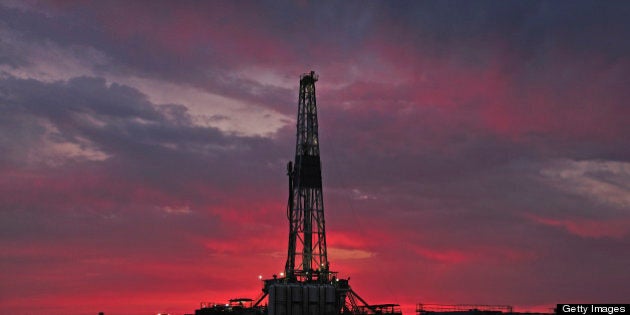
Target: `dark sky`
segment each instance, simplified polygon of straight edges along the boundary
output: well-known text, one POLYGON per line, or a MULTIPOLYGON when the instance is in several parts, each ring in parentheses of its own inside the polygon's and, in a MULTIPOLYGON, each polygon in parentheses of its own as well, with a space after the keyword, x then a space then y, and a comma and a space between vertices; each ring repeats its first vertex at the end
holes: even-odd
POLYGON ((294 153, 299 74, 313 70, 321 76, 317 85, 326 216, 330 263, 369 303, 402 303, 406 314, 412 314, 415 303, 508 304, 519 310, 546 310, 558 303, 627 303, 630 292, 630 54, 630 3, 621 1, 169 1, 0 1, 0 311, 12 314, 139 314, 192 312, 203 301, 222 302, 234 296, 257 296, 262 286, 258 279, 283 271, 289 227, 285 215, 288 186, 284 167, 294 153))

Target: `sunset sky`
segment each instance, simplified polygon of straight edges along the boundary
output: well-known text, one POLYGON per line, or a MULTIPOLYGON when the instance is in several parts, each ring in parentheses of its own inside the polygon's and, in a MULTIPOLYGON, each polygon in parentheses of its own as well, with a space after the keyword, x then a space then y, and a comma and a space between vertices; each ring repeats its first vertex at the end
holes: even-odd
POLYGON ((288 185, 285 166, 295 153, 295 122, 300 74, 313 70, 318 73, 317 91, 327 235, 331 268, 350 278, 350 286, 369 303, 401 303, 406 315, 413 315, 416 303, 513 305, 517 311, 547 310, 557 303, 628 303, 630 287, 630 2, 616 1, 20 1, 0 1, 0 312, 4 314, 142 314, 194 312, 201 301, 223 302, 232 297, 256 297, 262 290, 259 274, 266 278, 283 270, 286 257, 288 223, 285 215, 288 185))

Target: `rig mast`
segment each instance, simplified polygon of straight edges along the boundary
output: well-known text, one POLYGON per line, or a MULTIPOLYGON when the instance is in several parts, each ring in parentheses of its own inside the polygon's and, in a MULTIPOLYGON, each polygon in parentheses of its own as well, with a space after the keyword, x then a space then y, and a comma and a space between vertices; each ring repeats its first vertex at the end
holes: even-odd
POLYGON ((283 276, 273 275, 273 279, 265 279, 261 294, 255 299, 240 298, 231 300, 229 304, 203 303, 201 308, 195 311, 195 315, 224 315, 228 313, 237 315, 401 315, 399 304, 369 304, 359 296, 349 285, 349 279, 338 278, 336 272, 330 271, 327 253, 318 130, 317 109, 315 91, 315 83, 319 79, 313 70, 300 76, 300 83, 297 122, 297 134, 295 160, 287 164, 287 173, 289 180, 289 193, 287 209, 287 217, 289 221, 289 234, 288 253, 283 276))
POLYGON ((321 166, 319 151, 318 124, 315 90, 315 83, 318 79, 317 75, 312 71, 301 76, 300 81, 295 159, 295 164, 289 162, 287 168, 289 179, 289 199, 287 209, 287 217, 289 221, 289 236, 288 253, 285 268, 286 277, 291 280, 317 280, 324 282, 329 281, 329 265, 327 256, 323 196, 322 189, 321 166))

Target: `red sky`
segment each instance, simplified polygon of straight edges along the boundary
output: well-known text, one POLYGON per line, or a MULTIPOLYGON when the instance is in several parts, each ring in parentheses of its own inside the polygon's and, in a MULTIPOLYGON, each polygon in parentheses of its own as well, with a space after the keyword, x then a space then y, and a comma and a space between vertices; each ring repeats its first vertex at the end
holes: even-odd
POLYGON ((630 6, 620 2, 402 2, 166 2, 0 1, 0 306, 4 314, 144 314, 193 312, 201 301, 222 302, 235 296, 258 296, 262 287, 257 275, 268 277, 284 268, 288 229, 285 213, 287 194, 285 165, 294 153, 299 74, 313 70, 321 76, 317 85, 326 218, 330 265, 369 303, 399 303, 411 315, 416 303, 515 305, 516 311, 546 310, 558 303, 622 303, 630 296, 630 147, 629 100, 630 64, 630 6))

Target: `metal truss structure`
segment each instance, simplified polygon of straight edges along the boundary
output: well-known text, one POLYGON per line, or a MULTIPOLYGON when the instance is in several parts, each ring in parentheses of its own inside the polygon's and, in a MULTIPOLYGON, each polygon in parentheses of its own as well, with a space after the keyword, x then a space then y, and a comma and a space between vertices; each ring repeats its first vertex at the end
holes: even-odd
POLYGON ((315 83, 319 78, 312 70, 309 74, 303 74, 300 78, 299 101, 298 106, 295 164, 289 162, 287 169, 289 178, 289 199, 287 209, 287 217, 289 221, 289 236, 288 253, 285 268, 285 275, 289 279, 310 281, 316 279, 325 282, 330 280, 329 264, 327 254, 322 186, 316 98, 315 91, 315 83))

